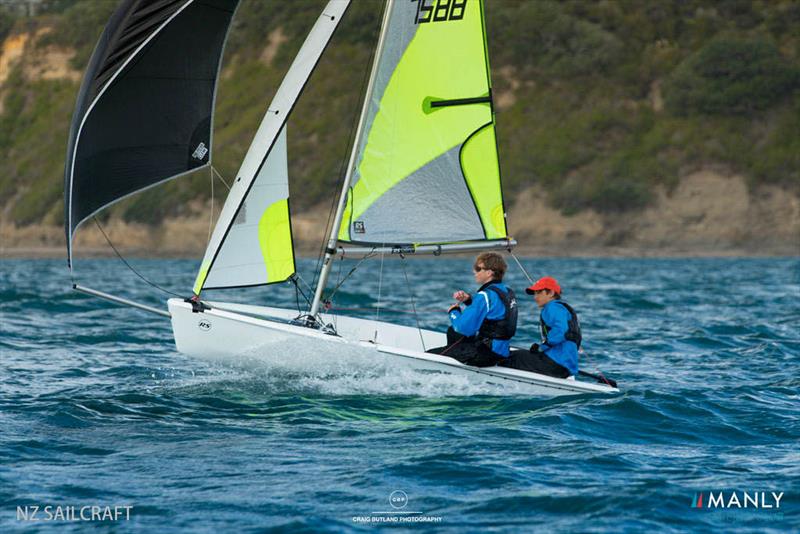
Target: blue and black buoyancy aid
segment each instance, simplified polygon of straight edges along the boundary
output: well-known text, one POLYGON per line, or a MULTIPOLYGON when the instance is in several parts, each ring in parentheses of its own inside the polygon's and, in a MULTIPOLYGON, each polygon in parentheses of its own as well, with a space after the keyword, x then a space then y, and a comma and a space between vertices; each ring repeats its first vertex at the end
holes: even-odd
MULTIPOLYGON (((570 318, 568 321, 568 329, 564 336, 566 340, 574 342, 579 350, 580 349, 582 338, 580 325, 577 314, 573 308, 564 301, 559 300, 555 303, 563 305, 570 314, 570 318)), ((540 317, 540 329, 543 343, 547 343, 547 339, 548 327, 540 317)))
POLYGON ((479 291, 490 290, 495 293, 503 304, 505 309, 505 314, 503 318, 495 320, 488 319, 484 319, 477 334, 478 339, 486 341, 491 345, 491 340, 509 340, 515 335, 517 326, 518 310, 516 299, 514 293, 509 287, 507 293, 494 286, 492 281, 479 289, 479 291))

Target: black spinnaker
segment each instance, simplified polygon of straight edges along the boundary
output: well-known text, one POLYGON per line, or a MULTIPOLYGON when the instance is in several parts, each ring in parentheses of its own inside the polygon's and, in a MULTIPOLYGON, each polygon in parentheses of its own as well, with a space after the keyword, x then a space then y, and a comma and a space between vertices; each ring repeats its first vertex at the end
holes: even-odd
POLYGON ((70 131, 65 170, 65 226, 70 267, 72 262, 72 237, 78 226, 99 210, 128 195, 207 165, 211 159, 213 106, 221 58, 229 26, 239 0, 123 0, 107 25, 91 57, 78 97, 70 131))

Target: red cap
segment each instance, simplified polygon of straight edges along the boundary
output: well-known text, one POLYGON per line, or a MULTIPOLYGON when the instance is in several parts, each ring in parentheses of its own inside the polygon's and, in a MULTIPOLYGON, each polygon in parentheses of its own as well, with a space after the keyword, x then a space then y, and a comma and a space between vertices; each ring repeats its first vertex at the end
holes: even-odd
POLYGON ((550 277, 542 277, 531 286, 526 289, 526 293, 532 294, 536 291, 546 289, 551 289, 554 293, 561 294, 561 289, 558 283, 554 278, 550 277))

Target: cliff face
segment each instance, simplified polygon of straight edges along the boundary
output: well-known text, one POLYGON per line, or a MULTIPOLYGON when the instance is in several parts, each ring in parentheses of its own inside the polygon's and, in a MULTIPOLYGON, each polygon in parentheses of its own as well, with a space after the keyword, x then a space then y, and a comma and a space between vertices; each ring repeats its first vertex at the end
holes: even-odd
POLYGON ((53 31, 53 27, 45 26, 36 30, 12 34, 7 37, 0 50, 0 85, 6 81, 11 71, 18 64, 22 62, 26 79, 33 81, 42 79, 47 80, 65 79, 75 82, 79 81, 82 72, 71 68, 70 61, 75 54, 75 50, 68 48, 49 45, 42 45, 42 39, 53 31))
MULTIPOLYGON (((699 1, 651 10, 648 2, 632 3, 624 14, 609 3, 530 1, 491 4, 487 12, 499 144, 510 233, 532 252, 554 254, 800 254, 800 73, 795 19, 800 25, 800 9, 792 3, 761 4, 729 13, 718 3, 699 1), (709 63, 724 71, 722 79, 703 77, 709 63), (760 83, 741 85, 750 78, 760 83)), ((40 252, 60 255, 63 245, 61 197, 66 135, 84 63, 114 4, 65 3, 63 11, 17 20, 0 44, 0 158, 6 167, 0 177, 0 250, 3 255, 40 252)), ((295 110, 289 136, 295 234, 304 250, 317 250, 332 191, 336 190, 341 159, 347 157, 349 129, 359 108, 354 80, 362 80, 376 32, 379 11, 362 1, 354 5, 295 110)), ((215 120, 216 165, 224 177, 234 174, 268 102, 320 6, 308 1, 291 10, 281 3, 244 0, 226 52, 215 120)), ((106 223, 114 242, 126 250, 199 256, 207 238, 210 218, 219 210, 222 198, 209 199, 208 175, 184 178, 114 206, 106 223)), ((87 224, 78 234, 77 248, 100 253, 106 247, 101 235, 87 224)))
POLYGON ((623 254, 628 255, 748 255, 755 254, 800 255, 800 198, 795 191, 772 185, 764 185, 750 192, 743 177, 709 170, 703 170, 684 176, 672 192, 661 189, 657 192, 657 199, 651 206, 635 214, 601 214, 589 209, 573 216, 566 216, 550 207, 543 200, 547 196, 538 188, 531 188, 518 195, 512 205, 509 216, 510 231, 522 245, 540 254, 559 255, 623 254))
MULTIPOLYGON (((546 193, 536 186, 506 198, 510 234, 519 241, 518 252, 540 256, 683 256, 800 255, 800 196, 784 188, 768 184, 750 192, 743 177, 705 170, 685 176, 673 191, 659 190, 657 201, 647 209, 632 215, 602 214, 589 209, 569 217, 548 205, 546 193)), ((210 232, 212 215, 217 215, 221 204, 216 203, 213 212, 210 204, 192 206, 195 215, 171 218, 156 226, 113 219, 104 224, 104 230, 116 246, 130 254, 201 257, 210 232)), ((0 257, 61 256, 65 249, 62 227, 42 225, 17 226, 0 223, 0 257)), ((292 223, 296 246, 300 254, 315 255, 326 236, 324 231, 329 205, 322 205, 292 216, 292 223)), ((112 255, 111 251, 102 235, 93 224, 87 224, 78 234, 75 246, 81 255, 112 255)))

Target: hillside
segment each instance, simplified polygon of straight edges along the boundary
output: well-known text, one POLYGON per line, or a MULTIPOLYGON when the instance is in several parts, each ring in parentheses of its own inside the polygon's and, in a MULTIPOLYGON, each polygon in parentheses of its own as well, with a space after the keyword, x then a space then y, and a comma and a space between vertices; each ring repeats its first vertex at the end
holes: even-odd
MULTIPOLYGON (((501 162, 511 230, 520 240, 553 253, 614 249, 686 252, 800 253, 800 2, 700 1, 673 2, 569 0, 564 2, 492 0, 486 6, 501 162)), ((69 122, 82 72, 93 46, 116 2, 111 0, 43 0, 32 17, 5 0, 0 2, 0 152, 5 169, 0 176, 0 234, 3 248, 61 245, 63 159, 69 122)), ((290 172, 297 235, 315 240, 338 185, 381 10, 379 1, 355 1, 299 102, 289 129, 290 172)), ((235 173, 268 101, 324 2, 243 0, 227 46, 215 120, 215 166, 226 180, 235 173)), ((210 203, 209 173, 203 172, 113 206, 106 218, 126 245, 145 248, 197 253, 207 238, 210 203), (173 242, 170 228, 182 228, 173 242)), ((88 228, 80 238, 88 246, 101 245, 88 228)), ((222 185, 217 181, 214 207, 220 208, 222 185)))

